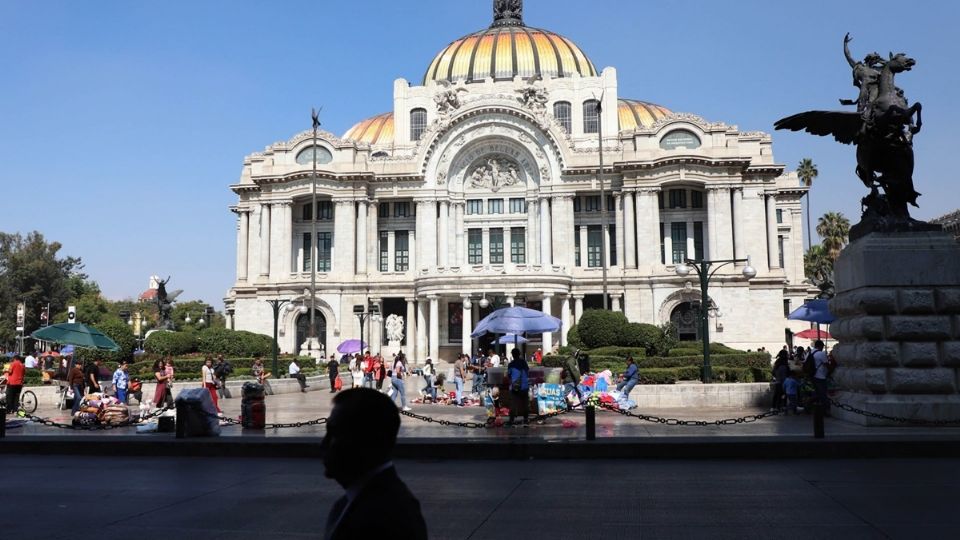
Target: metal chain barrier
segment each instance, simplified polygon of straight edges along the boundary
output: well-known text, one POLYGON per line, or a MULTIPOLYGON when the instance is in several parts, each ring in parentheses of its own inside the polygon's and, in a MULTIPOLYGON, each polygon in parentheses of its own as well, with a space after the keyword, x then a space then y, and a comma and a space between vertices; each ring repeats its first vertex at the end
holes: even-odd
MULTIPOLYGON (((459 421, 433 418, 425 415, 421 415, 411 412, 401 410, 400 414, 414 419, 429 423, 436 423, 442 426, 448 426, 465 428, 470 429, 486 429, 500 427, 512 427, 506 424, 496 425, 496 418, 488 418, 485 422, 459 421)), ((543 414, 537 414, 529 419, 529 422, 542 423, 547 419, 569 413, 573 409, 564 409, 555 412, 543 414)), ((518 425, 513 423, 512 428, 518 425)))
POLYGON ((667 418, 651 415, 632 413, 628 410, 622 409, 610 404, 598 403, 598 407, 626 416, 636 418, 642 421, 672 426, 719 426, 752 423, 768 417, 776 416, 782 413, 778 410, 771 411, 753 415, 748 415, 743 417, 722 419, 718 420, 691 420, 671 418, 667 418))
POLYGON ((885 420, 901 423, 919 425, 941 426, 952 425, 960 425, 960 419, 940 420, 932 420, 890 416, 864 410, 830 399, 832 405, 840 409, 867 417, 875 418, 885 420))
POLYGON ((108 423, 104 424, 82 425, 76 425, 72 423, 64 423, 30 414, 24 414, 23 418, 42 425, 61 429, 81 431, 103 431, 134 426, 143 421, 158 417, 165 412, 174 408, 172 407, 164 407, 153 412, 146 416, 136 418, 132 417, 125 422, 114 424, 108 423))

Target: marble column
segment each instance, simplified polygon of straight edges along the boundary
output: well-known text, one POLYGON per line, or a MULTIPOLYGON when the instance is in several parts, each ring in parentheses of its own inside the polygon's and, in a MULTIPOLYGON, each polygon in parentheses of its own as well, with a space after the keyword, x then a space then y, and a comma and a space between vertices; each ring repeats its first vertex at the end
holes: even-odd
POLYGON ((686 221, 687 248, 686 250, 688 258, 692 259, 696 259, 703 258, 696 254, 695 250, 694 227, 693 221, 686 221))
POLYGON ((512 264, 511 255, 511 239, 512 231, 510 226, 504 226, 503 229, 503 244, 504 254, 503 256, 504 264, 512 264))
POLYGON ((406 317, 405 322, 406 326, 405 330, 406 352, 409 358, 416 359, 419 352, 416 348, 417 322, 416 309, 416 298, 412 297, 405 298, 406 304, 406 317))
POLYGON ((270 272, 271 226, 271 208, 269 204, 261 204, 260 225, 260 277, 268 277, 270 272))
POLYGON ((565 219, 565 195, 556 195, 551 198, 552 204, 550 220, 552 263, 559 265, 565 265, 566 256, 569 252, 566 248, 566 244, 564 235, 565 229, 564 221, 565 219))
POLYGON ((718 254, 717 224, 718 220, 717 211, 717 204, 718 190, 708 187, 706 193, 707 199, 706 203, 707 209, 707 221, 704 242, 705 246, 706 258, 711 259, 716 259, 720 258, 718 254))
MULTIPOLYGON (((548 315, 552 315, 552 309, 551 302, 553 295, 552 293, 544 293, 542 301, 542 312, 548 315)), ((546 332, 542 334, 543 353, 547 354, 552 351, 552 334, 546 332)))
POLYGON ((439 301, 438 296, 432 295, 428 297, 429 301, 429 355, 435 362, 439 361, 440 334, 439 301))
POLYGON ((714 258, 726 259, 733 258, 734 253, 733 246, 733 220, 731 202, 731 190, 729 187, 717 188, 714 197, 714 206, 708 209, 708 215, 715 215, 716 235, 715 241, 716 251, 712 251, 711 257, 714 258))
POLYGON ((552 253, 551 215, 551 210, 548 198, 540 198, 540 244, 541 264, 546 266, 553 264, 552 253))
POLYGON ((249 225, 250 213, 248 209, 240 209, 237 211, 239 223, 237 255, 237 280, 242 282, 247 280, 248 274, 249 232, 249 225))
POLYGON ((611 253, 613 246, 612 246, 609 223, 606 227, 602 227, 602 233, 605 239, 605 247, 603 255, 607 267, 609 271, 611 264, 611 253))
MULTIPOLYGON (((408 271, 416 275, 417 271, 417 263, 418 265, 417 253, 418 239, 415 230, 408 230, 408 252, 410 256, 408 271)), ((391 262, 389 267, 393 268, 393 262, 391 262)))
POLYGON ((611 307, 612 311, 617 312, 622 312, 622 307, 621 303, 622 295, 620 294, 610 294, 611 303, 611 307))
POLYGON ((379 252, 380 248, 379 244, 380 240, 378 219, 379 219, 379 204, 374 200, 368 205, 367 228, 367 250, 366 254, 367 262, 367 269, 368 273, 379 272, 379 252))
POLYGON ((481 245, 482 255, 481 260, 483 264, 491 264, 490 255, 490 237, 488 228, 484 227, 481 231, 481 245))
POLYGON ((367 262, 368 264, 367 249, 368 236, 367 219, 369 206, 367 200, 361 200, 357 206, 356 233, 356 271, 359 275, 368 273, 367 262))
POLYGON ((583 303, 584 295, 580 294, 575 294, 577 295, 573 295, 574 301, 574 324, 578 323, 583 313, 583 303))
POLYGON ((455 216, 455 224, 456 228, 455 235, 455 258, 452 264, 454 266, 464 266, 466 262, 465 248, 466 242, 466 234, 464 216, 465 206, 465 202, 461 201, 454 202, 455 216))
POLYGON ((438 266, 443 267, 450 267, 449 260, 449 202, 441 200, 439 209, 438 242, 438 266))
POLYGON ((672 222, 663 222, 663 251, 664 255, 663 260, 666 265, 674 265, 672 251, 672 222))
POLYGON ((560 316, 562 324, 561 328, 560 341, 561 346, 568 346, 568 340, 567 335, 571 326, 570 307, 570 296, 568 295, 563 297, 561 307, 561 312, 560 316))
POLYGON ((285 240, 284 236, 285 232, 285 214, 284 209, 290 203, 278 202, 271 203, 270 220, 270 274, 274 282, 281 280, 284 274, 284 268, 283 261, 287 254, 285 250, 285 240))
POLYGON ((437 266, 437 218, 436 202, 431 200, 429 201, 419 201, 417 204, 418 227, 417 232, 419 254, 418 261, 419 268, 433 268, 437 266))
POLYGON ((533 198, 527 200, 527 227, 526 231, 528 260, 529 264, 539 264, 540 260, 540 247, 537 224, 538 222, 539 208, 537 199, 533 198))
POLYGON ((777 237, 778 231, 776 220, 776 201, 774 193, 766 194, 766 213, 768 260, 770 269, 780 268, 779 258, 778 241, 777 237))
POLYGON ((338 200, 335 205, 332 262, 333 272, 345 278, 354 276, 356 272, 355 263, 356 236, 355 231, 355 202, 351 200, 338 200))
POLYGON ((658 201, 659 188, 646 188, 639 190, 636 194, 637 258, 637 266, 645 268, 655 267, 661 265, 660 246, 661 242, 660 229, 660 219, 658 201))
POLYGON ((464 305, 462 319, 462 346, 461 350, 463 354, 471 354, 472 350, 472 339, 470 335, 472 332, 473 308, 473 303, 469 299, 469 295, 461 295, 462 300, 464 305))
POLYGON ((626 227, 624 223, 624 217, 625 213, 624 208, 624 194, 620 192, 614 193, 615 209, 615 237, 617 257, 615 265, 621 268, 625 268, 625 233, 626 227))
POLYGON ((745 249, 746 241, 742 225, 744 219, 743 204, 743 188, 737 188, 733 193, 733 214, 732 212, 733 234, 734 258, 740 259, 746 257, 745 249))
POLYGON ((424 362, 427 355, 427 327, 428 304, 425 298, 421 297, 417 302, 416 343, 416 361, 420 363, 424 362))
POLYGON ((636 251, 636 237, 635 194, 631 191, 624 192, 624 209, 623 224, 621 229, 624 240, 624 252, 621 256, 624 262, 624 267, 630 269, 637 268, 636 251))
MULTIPOLYGON (((512 357, 512 351, 516 346, 512 343, 506 343, 504 350, 504 358, 509 362, 512 357)), ((515 304, 515 293, 511 292, 505 292, 505 301, 508 306, 513 307, 515 304)))
POLYGON ((583 268, 588 268, 588 228, 585 224, 578 227, 579 243, 579 247, 581 266, 583 268))

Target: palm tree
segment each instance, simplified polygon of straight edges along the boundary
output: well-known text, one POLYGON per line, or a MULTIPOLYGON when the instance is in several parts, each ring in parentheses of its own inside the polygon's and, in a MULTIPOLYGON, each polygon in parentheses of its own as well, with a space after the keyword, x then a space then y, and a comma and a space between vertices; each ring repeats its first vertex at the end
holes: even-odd
POLYGON ((804 266, 805 274, 811 284, 817 287, 821 290, 821 297, 827 297, 832 296, 833 282, 833 261, 829 256, 826 249, 821 245, 814 245, 804 254, 804 266))
POLYGON ((850 228, 850 224, 848 219, 844 217, 842 213, 836 212, 828 212, 819 219, 816 229, 822 240, 822 245, 830 259, 835 262, 842 249, 848 242, 848 237, 850 228))
MULTIPOLYGON (((798 176, 801 180, 803 185, 809 188, 812 187, 813 180, 818 176, 818 171, 816 166, 810 158, 803 158, 800 162, 796 171, 798 176)), ((807 234, 808 240, 807 244, 808 248, 813 246, 812 242, 812 238, 810 230, 810 192, 808 189, 807 196, 807 234)))

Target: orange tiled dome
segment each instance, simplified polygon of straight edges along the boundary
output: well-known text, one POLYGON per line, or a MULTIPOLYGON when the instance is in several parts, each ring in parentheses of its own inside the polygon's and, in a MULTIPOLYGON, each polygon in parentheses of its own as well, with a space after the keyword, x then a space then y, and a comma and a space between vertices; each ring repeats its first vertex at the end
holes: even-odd
POLYGON ((393 142, 394 138, 394 116, 392 112, 387 112, 368 118, 357 123, 344 134, 343 138, 371 144, 380 144, 393 142))

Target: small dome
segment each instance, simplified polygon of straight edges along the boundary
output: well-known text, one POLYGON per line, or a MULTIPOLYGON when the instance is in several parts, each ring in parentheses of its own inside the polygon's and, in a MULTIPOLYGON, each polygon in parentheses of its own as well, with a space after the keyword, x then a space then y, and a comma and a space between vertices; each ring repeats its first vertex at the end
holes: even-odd
POLYGON ((659 120, 673 114, 670 110, 658 105, 641 101, 629 99, 618 99, 618 106, 619 128, 622 131, 649 127, 659 120))
POLYGON ((344 134, 343 138, 374 145, 379 144, 392 143, 394 140, 394 116, 393 112, 387 112, 366 119, 357 123, 344 134))
POLYGON ((546 78, 572 77, 575 73, 584 76, 598 76, 593 64, 578 46, 568 39, 550 31, 527 27, 519 23, 509 26, 497 25, 463 37, 451 43, 435 56, 424 76, 423 85, 430 81, 454 81, 479 82, 489 77, 499 80, 509 80, 516 76, 529 77, 536 75, 546 78))

